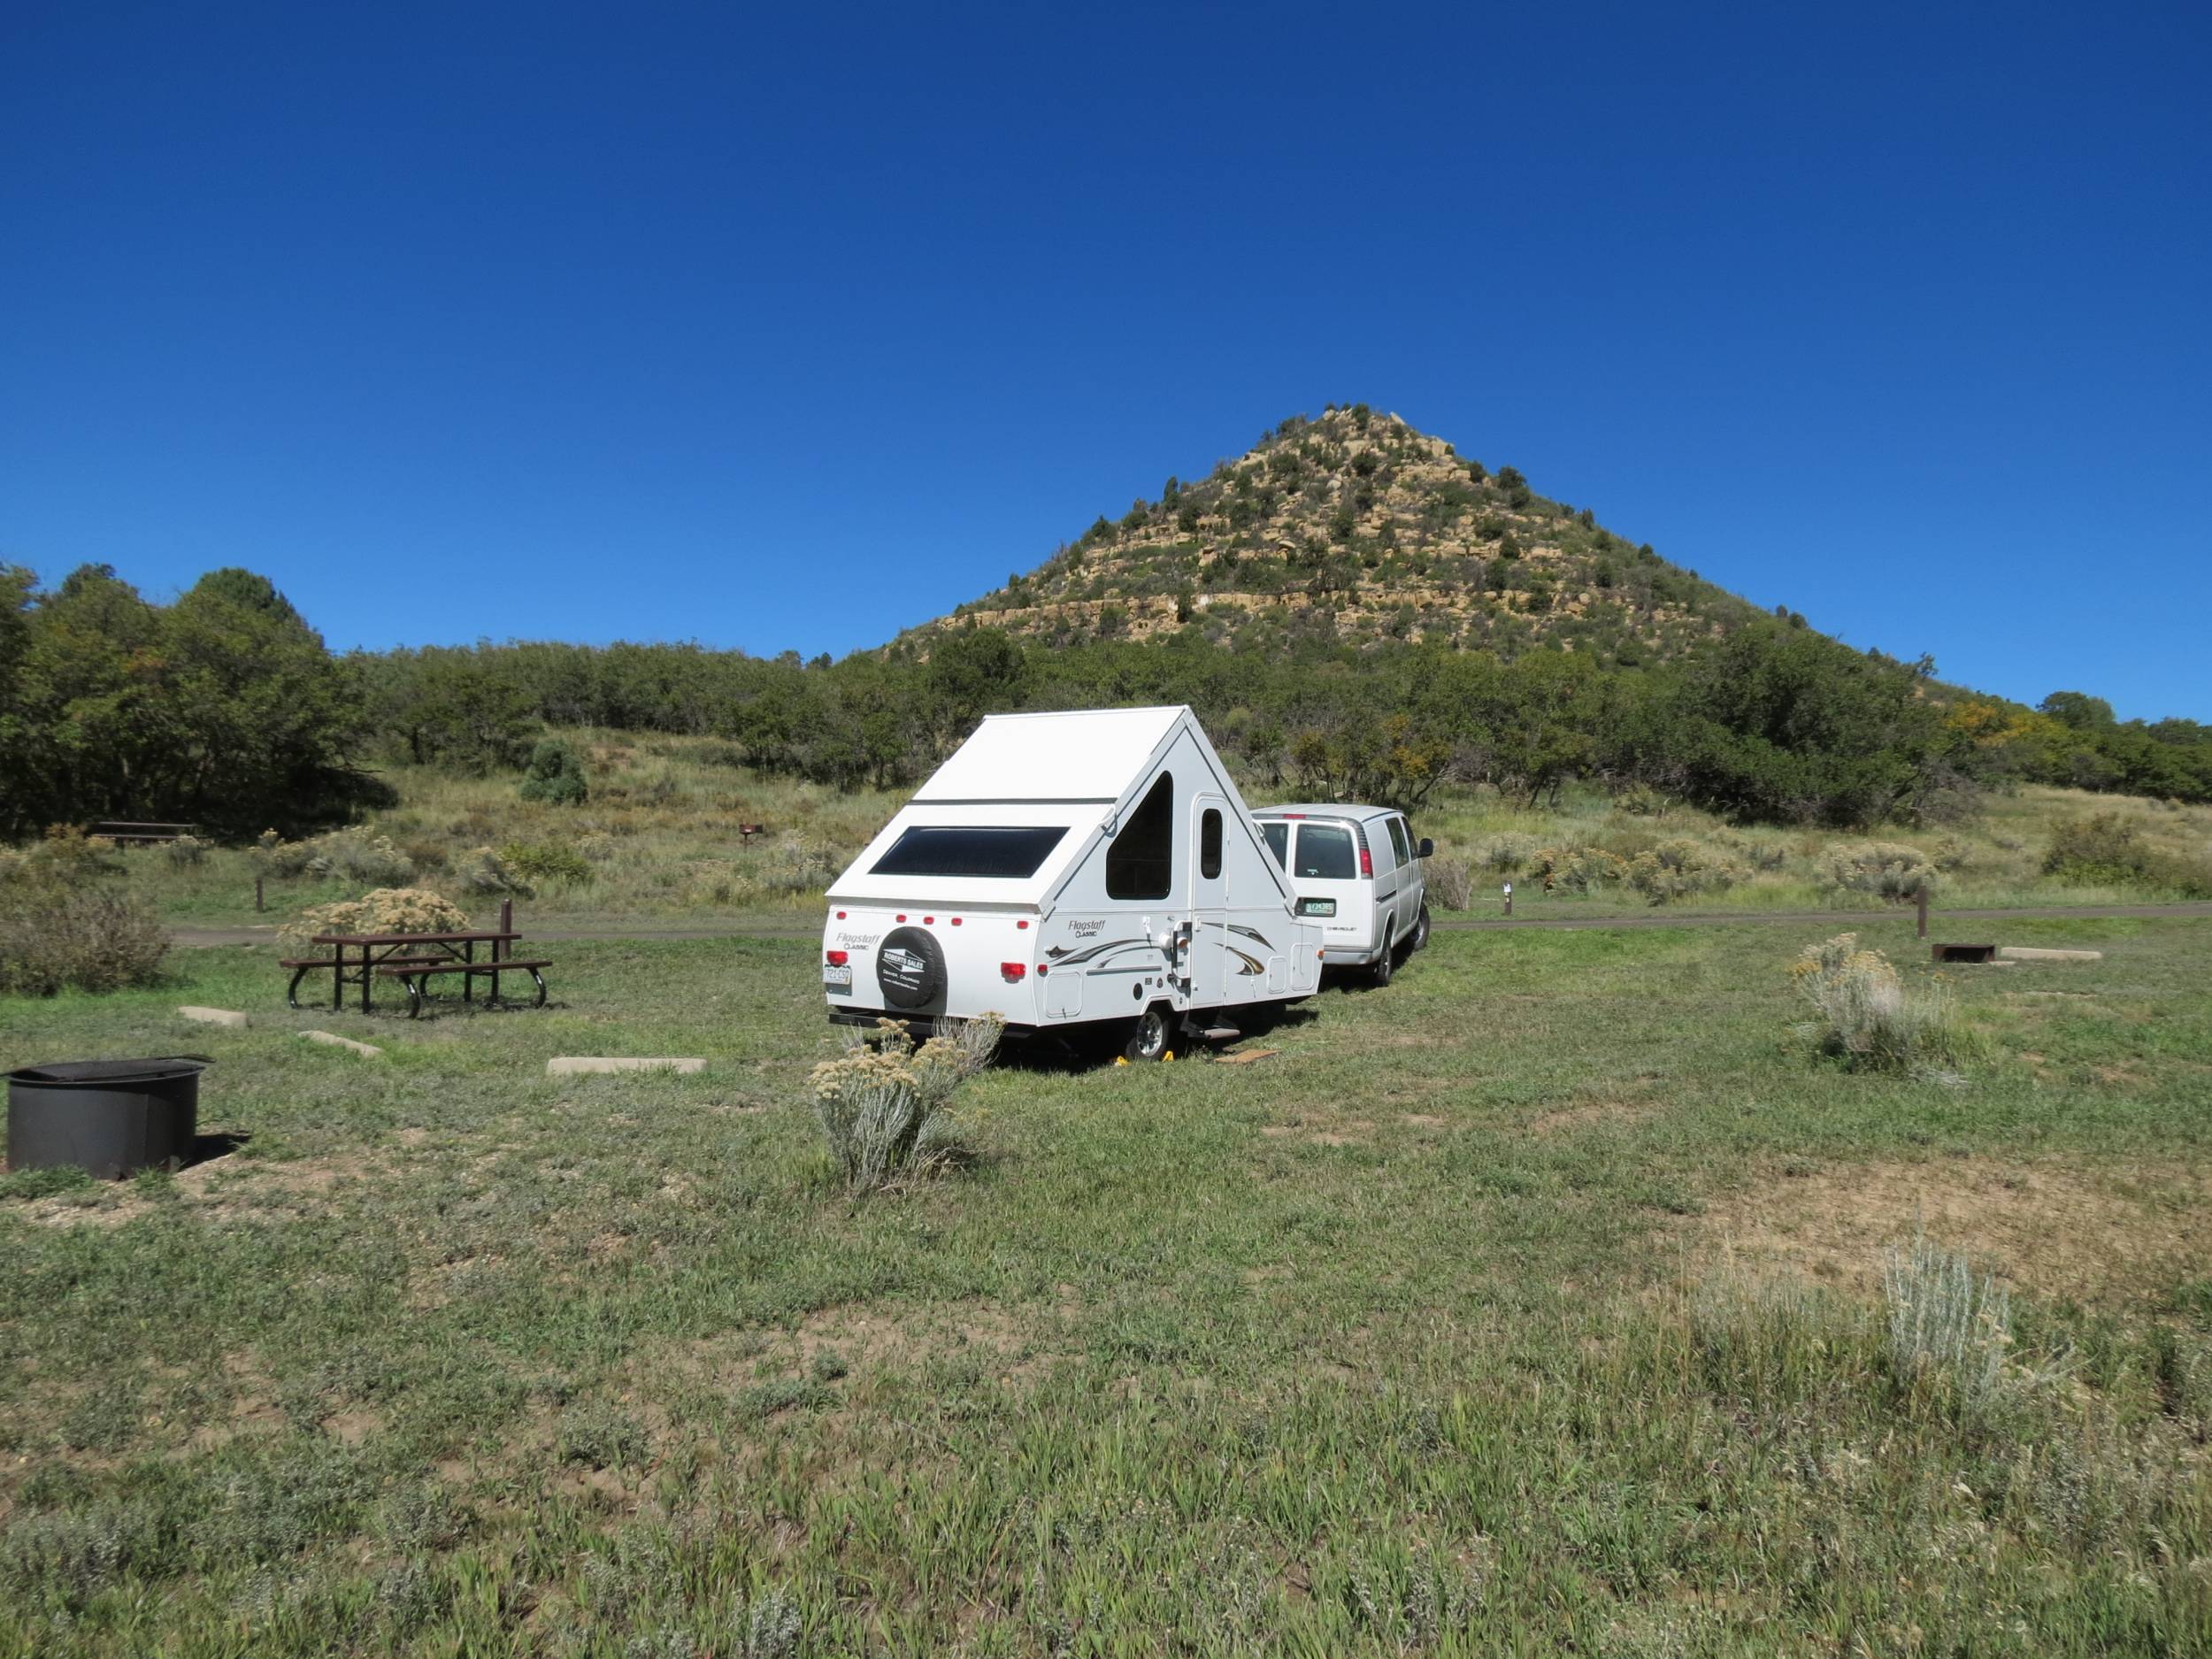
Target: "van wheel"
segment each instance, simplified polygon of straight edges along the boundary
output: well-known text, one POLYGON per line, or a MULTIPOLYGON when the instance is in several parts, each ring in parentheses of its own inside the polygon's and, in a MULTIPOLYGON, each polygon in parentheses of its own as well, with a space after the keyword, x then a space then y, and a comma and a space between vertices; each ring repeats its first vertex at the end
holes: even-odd
POLYGON ((1396 955, 1396 942, 1394 938, 1386 938, 1380 953, 1368 969, 1371 984, 1379 988, 1387 987, 1392 981, 1394 972, 1396 955))
POLYGON ((1171 1028, 1166 1009, 1156 1006, 1147 1010, 1134 1022, 1124 1052, 1131 1062, 1157 1061, 1167 1050, 1171 1036, 1171 1028))
POLYGON ((1425 902, 1419 908, 1415 928, 1411 935, 1409 946, 1409 953, 1423 949, 1428 942, 1431 926, 1430 913, 1425 902))

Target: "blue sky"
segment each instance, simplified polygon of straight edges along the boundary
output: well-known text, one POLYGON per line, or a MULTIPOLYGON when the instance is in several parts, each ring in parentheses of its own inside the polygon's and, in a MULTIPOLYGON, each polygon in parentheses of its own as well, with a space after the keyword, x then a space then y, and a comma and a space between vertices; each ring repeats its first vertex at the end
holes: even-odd
POLYGON ((692 639, 764 653, 864 647, 1030 567, 1103 512, 1244 449, 1283 415, 1358 400, 1394 411, 1755 600, 2011 696, 2084 687, 2133 715, 2212 717, 2212 546, 2203 500, 2212 472, 2212 12, 2171 8, 1221 8, 96 7, 16 2, 0 26, 0 556, 49 577, 100 560, 158 595, 221 563, 265 571, 340 647, 509 637, 692 639))

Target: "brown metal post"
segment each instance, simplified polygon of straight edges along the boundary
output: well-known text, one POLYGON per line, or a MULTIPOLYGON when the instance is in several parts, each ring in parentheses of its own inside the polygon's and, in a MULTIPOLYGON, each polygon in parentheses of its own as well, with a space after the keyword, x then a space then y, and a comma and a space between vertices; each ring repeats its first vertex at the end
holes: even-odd
POLYGON ((257 875, 255 887, 256 913, 260 913, 265 910, 264 887, 264 878, 260 875, 257 875))
MULTIPOLYGON (((498 931, 503 933, 512 933, 512 898, 503 898, 501 903, 498 931)), ((508 953, 505 949, 508 941, 495 939, 492 943, 492 957, 495 962, 508 953)), ((497 982, 495 975, 493 982, 495 996, 497 982)))
POLYGON ((1928 932, 1928 918, 1929 902, 1927 884, 1924 881, 1918 886, 1916 902, 1917 926, 1917 936, 1923 940, 1926 939, 1928 932))

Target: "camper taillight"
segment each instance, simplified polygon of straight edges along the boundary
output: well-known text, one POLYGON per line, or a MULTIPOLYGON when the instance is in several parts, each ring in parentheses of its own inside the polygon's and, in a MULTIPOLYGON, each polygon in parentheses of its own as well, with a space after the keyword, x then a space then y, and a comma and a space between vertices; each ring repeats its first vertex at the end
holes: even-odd
POLYGON ((830 949, 825 951, 825 962, 830 965, 845 965, 849 961, 849 953, 842 949, 830 949))
POLYGON ((1009 983, 1018 982, 1025 977, 1027 971, 1026 965, 1021 962, 1010 962, 1001 963, 1001 972, 1003 978, 1009 983))

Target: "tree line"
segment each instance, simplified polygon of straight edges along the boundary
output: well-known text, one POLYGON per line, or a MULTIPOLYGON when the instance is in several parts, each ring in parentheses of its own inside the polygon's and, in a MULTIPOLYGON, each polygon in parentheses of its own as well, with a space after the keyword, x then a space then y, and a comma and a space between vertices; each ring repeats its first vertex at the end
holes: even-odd
POLYGON ((1194 627, 1153 641, 1101 641, 1046 649, 981 625, 844 658, 760 657, 689 645, 509 643, 335 656, 267 580, 242 570, 214 571, 169 605, 150 603, 104 566, 85 566, 47 592, 26 571, 0 566, 0 833, 19 838, 55 823, 118 818, 196 821, 219 835, 297 830, 389 800, 376 767, 397 761, 479 773, 519 769, 545 725, 718 736, 742 764, 841 787, 902 786, 926 775, 987 712, 1187 702, 1224 750, 1272 785, 1417 807, 1442 784, 1486 784, 1531 802, 1553 796, 1571 779, 1649 787, 1745 820, 1846 827, 1955 816, 1991 786, 2021 779, 2199 801, 2212 799, 2212 729, 2190 720, 2120 722, 2100 699, 2057 692, 2038 710, 1941 686, 1928 663, 1904 664, 1776 619, 1748 622, 1667 664, 1609 668, 1574 652, 1534 649, 1510 659, 1438 645, 1223 647, 1194 627))

